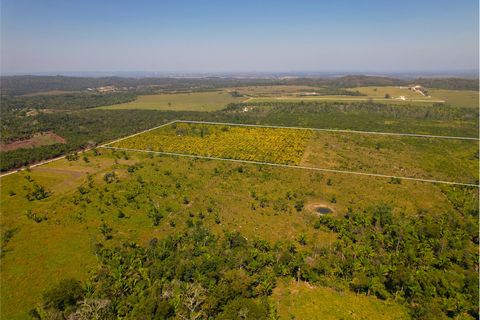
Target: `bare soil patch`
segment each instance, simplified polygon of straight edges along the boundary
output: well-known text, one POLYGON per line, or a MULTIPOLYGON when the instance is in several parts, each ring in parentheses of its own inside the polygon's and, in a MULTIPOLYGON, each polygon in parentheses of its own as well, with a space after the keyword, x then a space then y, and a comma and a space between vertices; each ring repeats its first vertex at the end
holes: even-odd
POLYGON ((36 134, 32 137, 28 139, 16 141, 6 144, 0 145, 0 151, 4 152, 24 148, 32 148, 44 145, 49 145, 58 143, 65 144, 66 140, 62 137, 52 132, 47 132, 36 134))

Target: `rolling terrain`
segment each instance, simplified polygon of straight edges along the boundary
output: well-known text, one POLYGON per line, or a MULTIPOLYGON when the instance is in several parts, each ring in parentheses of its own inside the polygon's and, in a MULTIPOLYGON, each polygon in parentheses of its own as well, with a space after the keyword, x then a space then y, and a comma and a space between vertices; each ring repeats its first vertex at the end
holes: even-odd
POLYGON ((202 316, 229 320, 246 306, 252 319, 313 319, 320 313, 327 319, 444 319, 453 318, 475 319, 478 315, 478 107, 478 93, 463 81, 461 91, 452 80, 414 82, 434 84, 438 87, 426 87, 431 99, 405 88, 409 82, 389 78, 349 77, 330 80, 315 79, 269 80, 68 79, 28 80, 28 86, 17 84, 25 79, 9 79, 2 89, 10 92, 2 102, 2 144, 25 143, 48 131, 64 139, 1 152, 2 171, 12 173, 1 177, 1 210, 0 307, 2 319, 88 317, 92 309, 104 318, 137 319, 202 316), (65 158, 31 168, 27 166, 58 156, 65 158), (344 171, 385 175, 390 177, 349 174, 344 171), (105 87, 112 92, 105 93, 85 91, 105 87), (432 183, 426 180, 439 180, 458 184, 432 183), (194 310, 187 301, 198 302, 194 310), (415 182, 401 177, 421 179, 415 182))

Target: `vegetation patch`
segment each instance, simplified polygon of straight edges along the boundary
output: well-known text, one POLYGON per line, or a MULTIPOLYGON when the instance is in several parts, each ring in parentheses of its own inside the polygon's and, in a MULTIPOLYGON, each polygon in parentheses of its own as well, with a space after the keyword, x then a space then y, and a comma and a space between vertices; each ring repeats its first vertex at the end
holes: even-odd
POLYGON ((193 124, 180 122, 129 138, 112 144, 113 147, 122 148, 186 154, 193 155, 264 162, 283 164, 299 164, 308 140, 312 136, 312 132, 308 130, 296 130, 279 128, 245 127, 237 126, 202 124, 193 124))
POLYGON ((238 96, 226 91, 210 91, 206 92, 174 93, 166 93, 151 95, 141 95, 135 101, 102 107, 102 109, 136 109, 188 111, 213 111, 223 109, 227 104, 246 100, 242 96, 238 96))

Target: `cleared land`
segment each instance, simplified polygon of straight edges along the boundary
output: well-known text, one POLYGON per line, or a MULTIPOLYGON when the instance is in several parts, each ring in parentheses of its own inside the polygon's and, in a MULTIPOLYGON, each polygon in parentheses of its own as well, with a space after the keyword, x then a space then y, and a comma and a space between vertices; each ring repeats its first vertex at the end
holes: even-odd
POLYGON ((314 101, 325 101, 336 102, 334 101, 343 102, 347 101, 350 102, 362 102, 368 101, 399 105, 405 104, 416 105, 431 105, 435 103, 443 103, 445 100, 437 100, 426 98, 422 98, 406 100, 392 99, 393 98, 388 99, 383 97, 376 97, 360 96, 356 97, 344 95, 327 95, 323 96, 289 96, 267 97, 253 97, 245 101, 248 102, 270 102, 274 101, 291 102, 298 102, 305 101, 303 102, 314 101))
POLYGON ((246 101, 251 102, 285 101, 287 102, 310 101, 371 101, 392 104, 398 104, 431 105, 437 103, 445 103, 457 107, 463 107, 478 108, 479 104, 479 93, 475 91, 461 90, 431 89, 427 89, 430 96, 424 96, 417 92, 409 89, 408 87, 386 86, 355 87, 346 90, 363 93, 365 96, 331 95, 322 95, 322 88, 309 87, 307 86, 303 87, 299 86, 296 90, 283 90, 279 88, 272 87, 271 89, 252 89, 246 88, 238 91, 247 94, 250 98, 246 101), (319 95, 305 95, 313 92, 317 92, 319 95), (390 98, 384 98, 388 94, 390 98))
MULTIPOLYGON (((309 203, 327 203, 341 216, 349 208, 365 210, 377 203, 390 203, 395 211, 415 215, 419 209, 434 215, 454 209, 445 192, 453 192, 456 188, 446 187, 441 189, 436 185, 406 181, 401 184, 391 184, 386 180, 253 165, 162 156, 151 157, 147 154, 103 151, 103 155, 93 156, 92 152, 86 153, 90 162, 61 160, 1 178, 2 230, 13 230, 13 237, 2 245, 3 256, 1 260, 1 315, 7 319, 25 319, 28 311, 41 299, 41 294, 65 278, 86 279, 98 263, 92 249, 102 238, 99 227, 103 221, 113 228, 113 239, 108 242, 112 247, 126 241, 135 241, 145 246, 152 237, 162 238, 185 229, 187 219, 199 219, 216 233, 221 234, 225 231, 239 231, 249 238, 261 237, 269 241, 289 239, 295 241, 302 232, 308 238, 307 247, 328 245, 335 240, 335 234, 311 227, 317 216, 305 210, 297 212, 294 205, 303 201, 307 207, 309 203), (50 193, 46 199, 28 201, 27 195, 33 191, 35 185, 41 186, 50 193), (162 218, 158 226, 153 225, 149 215, 152 205, 161 209, 162 218), (109 184, 105 179, 105 174, 115 172, 115 180, 109 184), (126 215, 120 218, 119 212, 126 215), (189 203, 184 203, 185 196, 189 203)), ((343 295, 330 298, 343 300, 343 295)))
POLYGON ((386 94, 390 95, 391 99, 398 99, 402 96, 409 100, 440 100, 438 99, 430 99, 417 92, 411 90, 407 87, 390 86, 380 87, 368 86, 370 87, 356 87, 349 90, 358 91, 370 97, 375 98, 385 98, 386 94))
POLYGON ((453 106, 464 107, 478 107, 479 92, 434 89, 428 90, 431 96, 427 97, 405 87, 386 86, 382 87, 354 87, 346 90, 363 93, 365 96, 354 96, 338 94, 329 94, 327 88, 308 86, 295 86, 280 85, 276 86, 252 86, 233 88, 218 91, 183 93, 176 93, 148 95, 139 96, 135 101, 102 107, 102 109, 137 109, 183 111, 213 111, 220 110, 230 103, 247 102, 262 102, 281 101, 285 102, 314 101, 335 101, 354 102, 371 101, 389 104, 398 104, 431 105, 437 103, 447 103, 453 106), (231 93, 235 91, 244 97, 235 97, 231 93), (390 98, 385 98, 386 94, 390 94, 390 98), (318 95, 310 95, 314 93, 318 95))
POLYGON ((23 140, 16 141, 11 143, 5 144, 0 145, 0 151, 4 152, 24 148, 34 148, 39 146, 55 144, 58 143, 65 144, 66 140, 60 136, 52 132, 45 132, 47 133, 36 134, 31 138, 23 140))
POLYGON ((306 166, 381 174, 460 182, 478 184, 478 141, 450 140, 438 138, 429 138, 386 136, 321 132, 316 132, 307 146, 301 164, 306 166))
POLYGON ((447 181, 474 184, 478 184, 478 141, 451 140, 434 138, 387 136, 353 133, 322 132, 302 129, 251 127, 176 122, 168 126, 160 128, 111 144, 112 147, 130 149, 171 153, 282 164, 299 165, 313 168, 352 171, 365 173, 447 181))
POLYGON ((447 104, 457 107, 479 108, 479 91, 459 90, 432 89, 429 89, 429 92, 433 97, 445 100, 447 104))
POLYGON ((223 109, 228 104, 245 100, 245 97, 233 97, 228 91, 211 91, 207 92, 177 93, 146 95, 139 96, 136 100, 131 102, 107 106, 98 108, 105 109, 137 109, 158 110, 181 111, 213 111, 223 109))
POLYGON ((241 94, 249 96, 269 96, 291 94, 295 94, 309 92, 314 92, 322 90, 322 88, 310 86, 290 85, 278 85, 274 86, 256 86, 238 87, 231 90, 236 91, 241 94))

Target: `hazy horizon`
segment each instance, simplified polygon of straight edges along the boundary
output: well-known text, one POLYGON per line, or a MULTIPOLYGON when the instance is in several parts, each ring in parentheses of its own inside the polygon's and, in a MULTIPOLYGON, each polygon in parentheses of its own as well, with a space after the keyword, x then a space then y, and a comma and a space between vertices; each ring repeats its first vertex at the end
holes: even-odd
POLYGON ((443 72, 478 70, 479 61, 478 2, 470 0, 458 2, 444 1, 406 1, 400 2, 370 1, 320 2, 300 1, 292 2, 264 1, 260 3, 249 1, 236 2, 152 1, 118 2, 109 0, 100 2, 91 1, 71 2, 61 1, 3 0, 1 10, 1 74, 109 72, 210 73, 249 73, 348 72, 352 73, 443 72))
POLYGON ((253 71, 233 71, 211 72, 171 71, 172 72, 134 70, 130 71, 121 70, 115 71, 55 71, 33 72, 0 72, 0 76, 54 76, 77 77, 90 77, 94 78, 109 77, 142 78, 163 78, 203 78, 207 77, 242 78, 286 78, 290 77, 295 78, 330 78, 348 76, 372 76, 409 79, 420 78, 464 78, 479 79, 479 71, 474 69, 470 70, 439 70, 423 71, 419 70, 403 71, 273 71, 269 72, 253 71))

